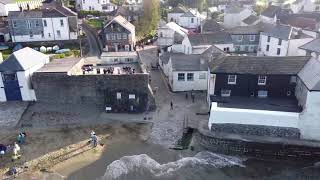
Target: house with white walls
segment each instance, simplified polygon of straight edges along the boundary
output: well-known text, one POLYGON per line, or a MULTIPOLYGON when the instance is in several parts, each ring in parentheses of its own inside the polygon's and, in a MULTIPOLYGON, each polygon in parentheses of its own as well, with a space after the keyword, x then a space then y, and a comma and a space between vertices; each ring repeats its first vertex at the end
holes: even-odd
POLYGON ((224 17, 223 24, 226 28, 231 28, 235 27, 240 26, 242 25, 242 21, 244 20, 253 14, 252 10, 248 8, 244 8, 236 6, 231 6, 226 9, 225 9, 224 13, 224 17))
POLYGON ((47 63, 49 63, 49 56, 32 49, 28 47, 16 51, 12 54, 4 61, 0 65, 0 102, 11 101, 36 101, 36 96, 31 81, 32 74, 36 71, 42 67, 47 63))
POLYGON ((126 0, 124 4, 126 6, 132 11, 139 11, 143 9, 143 0, 126 0))
POLYGON ((174 37, 176 36, 180 36, 182 40, 188 33, 188 30, 180 26, 174 22, 170 22, 160 27, 159 27, 157 31, 158 36, 157 43, 159 44, 157 44, 160 48, 165 47, 171 46, 176 43, 175 38, 176 40, 178 39, 174 37))
POLYGON ((320 1, 316 0, 304 0, 305 3, 304 4, 303 11, 306 12, 320 12, 320 1))
POLYGON ((320 62, 320 38, 316 38, 318 39, 315 39, 299 47, 301 49, 305 51, 305 55, 314 57, 315 58, 319 60, 320 62))
POLYGON ((204 91, 202 90, 207 90, 207 82, 208 62, 215 58, 217 56, 219 56, 224 53, 224 52, 213 46, 208 47, 203 53, 199 54, 188 54, 169 52, 164 52, 160 55, 159 60, 159 64, 167 79, 172 91, 174 92, 185 91, 199 90, 204 91))
POLYGON ((299 47, 315 39, 311 36, 306 34, 301 31, 294 28, 290 26, 278 24, 272 28, 261 33, 260 38, 258 54, 260 56, 294 56, 305 55, 304 51, 302 51, 299 47))
POLYGON ((319 131, 320 123, 316 122, 315 116, 319 111, 315 109, 319 101, 320 97, 304 100, 308 96, 305 89, 298 90, 302 84, 308 83, 308 88, 312 87, 316 87, 319 80, 314 80, 317 70, 312 71, 314 74, 303 75, 301 73, 308 70, 306 69, 312 58, 306 56, 284 57, 274 57, 226 56, 212 62, 210 66, 210 77, 208 80, 208 98, 211 108, 208 127, 213 131, 218 131, 222 129, 226 132, 235 128, 240 132, 246 133, 250 131, 255 135, 280 137, 289 138, 292 134, 295 138, 316 139, 315 133, 320 141, 319 131), (301 76, 307 77, 303 79, 304 83, 299 83, 301 76), (314 103, 312 108, 308 103, 314 103), (308 133, 308 128, 314 131, 308 133), (312 128, 312 123, 317 126, 312 128), (306 115, 310 109, 310 114, 306 115))
POLYGON ((281 12, 281 8, 282 7, 278 6, 271 5, 267 7, 260 15, 260 19, 262 22, 269 23, 276 23, 277 20, 280 12, 281 12))
POLYGON ((20 9, 25 10, 30 10, 38 8, 42 6, 42 2, 46 0, 25 0, 21 1, 13 0, 1 0, 0 3, 0 16, 8 16, 9 11, 19 11, 20 9))
POLYGON ((212 45, 213 45, 221 50, 225 52, 232 52, 234 51, 234 47, 230 34, 226 32, 215 32, 215 33, 195 34, 188 34, 184 39, 182 43, 183 48, 183 52, 186 54, 199 54, 203 53, 206 49, 212 45))
POLYGON ((202 22, 205 18, 204 16, 199 13, 200 12, 195 9, 187 9, 183 7, 179 6, 178 6, 168 13, 167 17, 168 21, 173 22, 171 21, 175 22, 182 27, 187 29, 191 31, 200 31, 200 27, 202 22))
POLYGON ((117 9, 117 6, 114 4, 109 1, 111 0, 76 0, 76 6, 78 10, 89 11, 98 11, 103 12, 101 11, 107 12, 111 12, 117 9))
POLYGON ((181 16, 187 12, 187 9, 181 6, 178 6, 168 12, 167 16, 167 20, 170 22, 174 22, 178 24, 179 24, 179 20, 180 16, 181 16))
POLYGON ((51 41, 59 41, 74 40, 78 39, 78 23, 77 14, 73 12, 69 9, 63 6, 56 6, 48 8, 34 10, 18 11, 10 11, 8 17, 9 31, 11 36, 12 42, 28 42, 51 41))

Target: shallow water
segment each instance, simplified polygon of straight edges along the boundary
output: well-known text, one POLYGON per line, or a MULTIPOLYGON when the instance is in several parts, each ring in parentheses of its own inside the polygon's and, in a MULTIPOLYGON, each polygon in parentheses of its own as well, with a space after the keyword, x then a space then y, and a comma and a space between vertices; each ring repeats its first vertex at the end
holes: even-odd
MULTIPOLYGON (((93 157, 85 157, 81 156, 70 160, 55 167, 54 170, 67 179, 76 180, 98 179, 101 180, 207 180, 215 179, 219 180, 250 179, 254 179, 259 180, 264 179, 268 180, 285 179, 291 180, 310 179, 320 179, 320 169, 311 165, 312 163, 300 161, 270 161, 241 157, 236 157, 223 155, 205 151, 198 152, 186 151, 178 151, 170 150, 159 145, 152 144, 143 142, 139 140, 128 139, 117 142, 107 146, 106 150, 101 156, 93 157)), ((95 154, 86 154, 83 156, 95 156, 95 154)))

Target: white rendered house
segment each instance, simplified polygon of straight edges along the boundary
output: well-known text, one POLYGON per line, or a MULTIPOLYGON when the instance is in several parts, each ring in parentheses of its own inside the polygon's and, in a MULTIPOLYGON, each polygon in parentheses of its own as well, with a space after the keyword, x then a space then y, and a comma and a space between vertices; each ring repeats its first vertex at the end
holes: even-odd
POLYGON ((22 49, 15 52, 9 56, 7 60, 6 60, 0 64, 0 102, 11 101, 36 101, 36 96, 31 81, 32 74, 36 71, 42 67, 47 63, 49 63, 49 56, 32 49, 28 47, 22 49))
POLYGON ((117 9, 117 6, 114 4, 109 1, 111 0, 77 0, 76 2, 78 10, 91 11, 100 11, 111 12, 117 9))
POLYGON ((248 8, 232 7, 234 6, 227 8, 224 13, 224 18, 223 25, 228 28, 232 28, 234 27, 241 26, 243 20, 247 18, 251 15, 252 15, 252 10, 248 8))
POLYGON ((20 9, 21 8, 25 10, 30 9, 34 9, 39 8, 44 0, 26 0, 22 1, 10 0, 4 0, 0 1, 0 16, 8 16, 9 11, 19 11, 20 9))
POLYGON ((157 39, 158 46, 163 47, 170 46, 176 43, 175 40, 175 36, 177 39, 177 36, 181 36, 182 38, 186 36, 188 32, 188 30, 178 25, 174 22, 170 22, 166 24, 165 25, 158 28, 158 41, 157 39))

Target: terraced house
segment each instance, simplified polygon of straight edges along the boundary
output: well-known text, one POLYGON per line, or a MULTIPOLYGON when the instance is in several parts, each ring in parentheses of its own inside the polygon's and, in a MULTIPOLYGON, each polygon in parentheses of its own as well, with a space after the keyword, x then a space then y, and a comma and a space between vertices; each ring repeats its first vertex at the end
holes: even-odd
POLYGON ((9 12, 8 19, 9 29, 12 41, 13 42, 25 42, 48 41, 55 41, 74 40, 78 38, 78 33, 77 14, 73 12, 69 9, 65 7, 61 6, 57 6, 53 7, 47 7, 42 9, 36 10, 29 10, 11 11, 9 12))

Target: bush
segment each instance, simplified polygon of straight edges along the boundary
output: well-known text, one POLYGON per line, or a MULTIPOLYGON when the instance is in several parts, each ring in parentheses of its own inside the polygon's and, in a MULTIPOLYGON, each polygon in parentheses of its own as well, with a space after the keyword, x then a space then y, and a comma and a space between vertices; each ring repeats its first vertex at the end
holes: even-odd
POLYGON ((82 18, 86 17, 87 15, 100 16, 101 16, 102 13, 98 11, 87 11, 81 10, 78 14, 79 17, 82 18))
POLYGON ((52 56, 52 59, 60 59, 65 58, 65 54, 56 54, 52 56))

